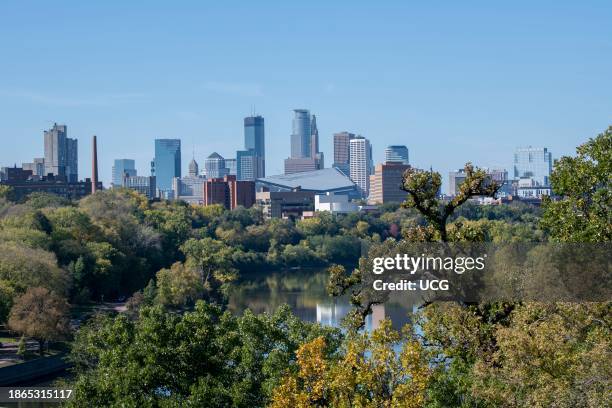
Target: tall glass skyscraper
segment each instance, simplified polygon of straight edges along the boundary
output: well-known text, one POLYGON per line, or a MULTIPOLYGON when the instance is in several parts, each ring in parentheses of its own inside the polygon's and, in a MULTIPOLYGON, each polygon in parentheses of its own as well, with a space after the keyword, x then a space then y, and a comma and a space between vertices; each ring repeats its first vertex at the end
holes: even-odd
POLYGON ((255 155, 259 157, 263 167, 263 170, 259 177, 265 177, 265 139, 264 118, 261 116, 252 116, 244 118, 244 145, 246 150, 254 150, 255 155))
POLYGON ((524 148, 517 148, 514 155, 514 179, 526 178, 530 178, 534 180, 538 186, 549 186, 549 179, 552 169, 552 154, 547 148, 528 147, 524 148))
POLYGON ((135 161, 131 159, 115 159, 114 164, 112 168, 112 186, 115 188, 123 186, 123 180, 124 176, 132 177, 137 176, 137 172, 135 168, 135 161))
POLYGON ((391 145, 385 148, 385 162, 396 162, 404 164, 409 164, 409 155, 408 148, 404 145, 391 145))
POLYGON ((304 109, 294 109, 293 130, 291 137, 291 158, 307 158, 311 157, 311 117, 309 111, 304 109))
POLYGON ((155 139, 155 152, 154 165, 157 189, 161 191, 172 191, 172 181, 174 177, 181 177, 181 143, 180 139, 155 139))

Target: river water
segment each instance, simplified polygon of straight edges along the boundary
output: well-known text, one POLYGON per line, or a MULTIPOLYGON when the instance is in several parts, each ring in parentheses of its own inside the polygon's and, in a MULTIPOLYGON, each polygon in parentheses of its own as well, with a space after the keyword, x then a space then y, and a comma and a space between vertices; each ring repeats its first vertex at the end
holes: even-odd
MULTIPOLYGON (((342 318, 352 309, 347 297, 338 298, 330 297, 326 291, 326 287, 328 275, 325 269, 288 269, 285 270, 248 275, 229 293, 229 309, 234 312, 240 313, 248 308, 256 314, 264 312, 272 313, 280 306, 284 304, 289 305, 295 315, 308 322, 315 322, 339 328, 342 318)), ((415 311, 415 301, 404 295, 392 296, 387 303, 373 306, 373 312, 366 320, 366 330, 376 329, 383 318, 390 318, 397 329, 410 322, 409 314, 415 311)))

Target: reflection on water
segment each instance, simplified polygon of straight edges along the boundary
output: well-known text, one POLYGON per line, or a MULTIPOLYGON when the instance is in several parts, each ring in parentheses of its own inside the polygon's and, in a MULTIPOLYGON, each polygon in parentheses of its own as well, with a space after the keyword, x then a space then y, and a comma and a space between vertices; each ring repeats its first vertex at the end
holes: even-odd
MULTIPOLYGON (((301 269, 299 270, 286 270, 254 275, 250 276, 232 290, 229 297, 229 310, 240 313, 248 308, 255 313, 267 312, 272 313, 281 305, 288 304, 294 313, 303 320, 338 327, 343 317, 352 309, 347 297, 337 298, 331 297, 326 293, 327 274, 325 269, 301 269)), ((373 313, 366 319, 366 330, 375 329, 384 318, 391 318, 393 326, 399 329, 405 324, 410 322, 409 313, 414 312, 416 301, 407 297, 405 292, 401 295, 393 296, 386 304, 373 306, 373 313)))

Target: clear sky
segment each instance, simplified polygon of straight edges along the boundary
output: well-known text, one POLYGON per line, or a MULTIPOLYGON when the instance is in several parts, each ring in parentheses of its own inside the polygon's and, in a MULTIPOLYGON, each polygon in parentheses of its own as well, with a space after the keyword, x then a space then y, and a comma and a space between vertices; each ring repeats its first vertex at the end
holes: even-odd
POLYGON ((148 174, 156 138, 182 138, 184 174, 193 152, 202 167, 204 157, 215 151, 228 158, 243 146, 243 117, 254 109, 266 119, 267 174, 282 173, 282 160, 289 155, 292 108, 306 108, 316 115, 327 166, 332 163, 332 133, 345 130, 364 135, 372 141, 375 161, 381 161, 386 144, 407 144, 413 165, 442 171, 446 183, 448 171, 470 160, 478 165, 510 167, 514 148, 521 145, 548 146, 556 157, 574 152, 574 147, 605 129, 612 121, 612 1, 415 2, 409 1, 254 1, 184 2, 50 1, 40 2, 3 0, 0 4, 0 107, 0 165, 18 164, 43 155, 43 131, 55 122, 67 124, 69 136, 79 138, 79 177, 90 177, 91 134, 98 135, 100 173, 105 184, 109 182, 114 158, 135 158, 139 174, 148 174))

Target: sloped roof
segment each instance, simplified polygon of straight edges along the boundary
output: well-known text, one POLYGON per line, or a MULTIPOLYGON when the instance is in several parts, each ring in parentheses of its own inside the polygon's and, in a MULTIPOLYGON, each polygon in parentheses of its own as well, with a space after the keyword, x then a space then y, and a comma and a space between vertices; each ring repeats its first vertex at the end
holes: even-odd
POLYGON ((343 189, 352 188, 356 185, 349 178, 336 168, 327 168, 319 170, 296 173, 285 175, 275 175, 264 178, 257 179, 258 182, 277 186, 292 189, 299 187, 303 190, 318 191, 329 191, 343 189))

